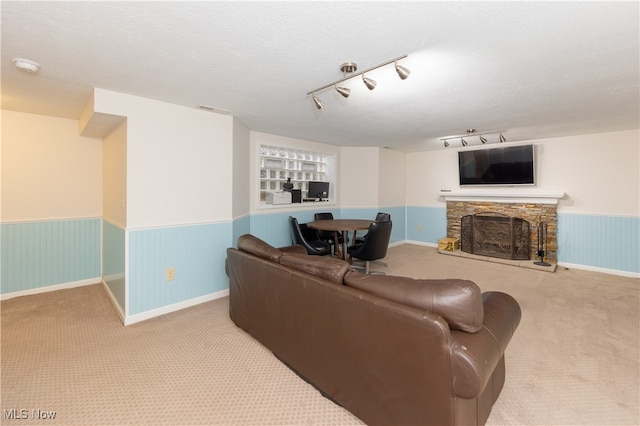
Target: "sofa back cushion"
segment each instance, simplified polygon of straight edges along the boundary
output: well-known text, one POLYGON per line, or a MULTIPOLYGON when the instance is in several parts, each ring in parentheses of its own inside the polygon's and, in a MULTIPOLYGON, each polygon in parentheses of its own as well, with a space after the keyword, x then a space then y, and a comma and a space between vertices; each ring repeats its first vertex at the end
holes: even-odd
POLYGON ((483 303, 480 288, 472 281, 456 279, 415 279, 404 277, 381 275, 368 275, 360 273, 351 273, 345 277, 344 284, 406 305, 428 310, 441 316, 448 322, 450 328, 472 333, 478 332, 482 328, 484 317, 483 303))
POLYGON ((342 284, 345 274, 350 270, 350 266, 348 262, 336 258, 316 256, 294 253, 283 253, 279 260, 279 264, 323 278, 338 284, 342 284))
POLYGON ((238 249, 242 251, 247 252, 262 258, 276 262, 278 262, 283 253, 283 252, 260 239, 250 234, 244 234, 238 238, 237 243, 238 249))

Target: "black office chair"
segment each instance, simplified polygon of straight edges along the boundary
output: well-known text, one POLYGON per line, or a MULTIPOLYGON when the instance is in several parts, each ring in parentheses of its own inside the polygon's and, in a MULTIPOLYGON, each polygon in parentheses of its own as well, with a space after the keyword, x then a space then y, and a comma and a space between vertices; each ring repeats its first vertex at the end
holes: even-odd
MULTIPOLYGON (((351 257, 364 262, 364 267, 358 266, 351 266, 357 269, 364 269, 366 274, 372 273, 370 269, 370 263, 376 263, 387 267, 387 263, 378 261, 386 256, 391 234, 392 226, 392 220, 384 222, 373 222, 370 226, 364 241, 362 244, 357 244, 349 247, 348 252, 351 257)), ((383 274, 383 272, 375 272, 383 274)))
MULTIPOLYGON (((390 221, 391 219, 391 215, 387 213, 382 212, 378 212, 375 219, 376 222, 383 222, 390 221)), ((365 241, 366 234, 362 236, 356 236, 354 243, 354 245, 361 244, 365 241)))
MULTIPOLYGON (((333 231, 329 231, 317 230, 318 239, 325 241, 331 245, 332 251, 332 255, 336 254, 335 253, 335 248, 336 244, 342 244, 343 240, 342 235, 338 233, 333 231), (337 236, 337 243, 336 240, 336 234, 337 236)), ((314 220, 333 220, 334 218, 332 212, 324 212, 320 213, 314 213, 314 220)))
POLYGON ((316 255, 320 256, 329 255, 331 252, 330 244, 325 241, 319 240, 316 231, 306 226, 306 224, 299 224, 296 218, 290 216, 289 219, 291 229, 292 243, 295 244, 299 244, 305 247, 309 255, 316 255))

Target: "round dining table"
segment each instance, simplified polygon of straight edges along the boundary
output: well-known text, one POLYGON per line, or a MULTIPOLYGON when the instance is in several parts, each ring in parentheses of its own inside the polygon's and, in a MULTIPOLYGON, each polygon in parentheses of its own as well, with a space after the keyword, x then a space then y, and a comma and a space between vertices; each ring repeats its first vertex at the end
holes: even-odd
MULTIPOLYGON (((325 231, 333 231, 335 236, 334 241, 338 242, 337 232, 341 232, 343 240, 342 241, 342 248, 341 253, 336 253, 336 256, 343 259, 346 259, 347 252, 348 232, 353 230, 353 241, 355 241, 356 232, 359 230, 368 230, 373 220, 353 219, 328 219, 326 220, 318 220, 306 223, 308 227, 313 229, 325 231)), ((341 249, 336 245, 338 252, 341 249)))

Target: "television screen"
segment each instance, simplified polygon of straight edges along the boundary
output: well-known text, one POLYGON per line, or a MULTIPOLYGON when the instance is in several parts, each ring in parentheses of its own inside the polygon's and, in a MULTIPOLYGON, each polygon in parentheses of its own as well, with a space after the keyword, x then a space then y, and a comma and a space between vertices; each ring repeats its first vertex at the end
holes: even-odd
POLYGON ((308 186, 308 198, 317 198, 321 200, 329 198, 329 182, 309 181, 308 186))
POLYGON ((515 146, 463 151, 458 151, 460 186, 482 185, 535 185, 534 172, 534 145, 525 145, 523 146, 515 146))

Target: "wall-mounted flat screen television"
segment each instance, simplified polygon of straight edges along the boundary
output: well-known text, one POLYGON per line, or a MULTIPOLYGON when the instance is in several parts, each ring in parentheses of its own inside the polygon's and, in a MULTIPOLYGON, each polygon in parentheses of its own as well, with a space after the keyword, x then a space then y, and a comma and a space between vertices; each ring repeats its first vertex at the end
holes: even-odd
POLYGON ((494 148, 462 151, 458 151, 460 186, 501 185, 535 185, 535 178, 534 145, 524 145, 522 146, 509 146, 494 148))

